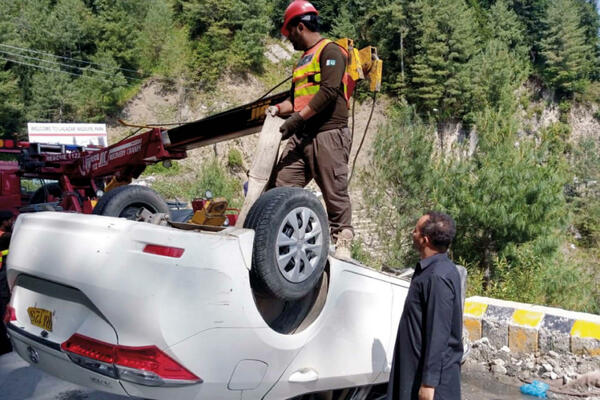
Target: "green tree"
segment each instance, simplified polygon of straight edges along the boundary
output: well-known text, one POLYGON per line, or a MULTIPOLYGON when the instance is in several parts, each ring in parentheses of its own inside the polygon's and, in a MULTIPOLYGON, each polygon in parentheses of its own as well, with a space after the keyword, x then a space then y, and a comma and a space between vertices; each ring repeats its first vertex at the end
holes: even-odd
POLYGON ((136 45, 140 58, 140 66, 145 72, 149 72, 161 62, 164 50, 173 38, 175 29, 173 12, 171 7, 163 0, 150 0, 148 6, 148 11, 146 15, 140 32, 137 38, 136 45))
POLYGON ((271 31, 271 4, 265 0, 246 2, 239 0, 177 0, 175 4, 176 16, 188 25, 191 39, 197 40, 196 51, 196 61, 199 79, 207 83, 213 83, 228 66, 239 72, 250 70, 260 71, 264 61, 264 44, 267 33, 271 31))
POLYGON ((476 123, 479 141, 476 152, 469 161, 452 161, 445 168, 447 173, 440 178, 442 182, 434 195, 438 204, 455 216, 458 224, 469 229, 457 237, 454 247, 455 255, 477 263, 484 272, 487 279, 494 278, 494 257, 506 257, 511 261, 520 246, 533 242, 540 257, 552 256, 557 248, 556 234, 563 228, 566 215, 566 206, 563 189, 567 181, 566 166, 560 152, 554 148, 565 137, 558 137, 555 131, 546 133, 538 138, 539 143, 526 138, 520 139, 516 134, 517 123, 508 113, 486 110, 478 116, 476 123))
POLYGON ((511 7, 519 17, 525 26, 526 30, 526 42, 530 51, 531 60, 538 65, 537 57, 540 51, 539 44, 542 37, 545 25, 543 23, 547 5, 553 2, 549 0, 511 0, 511 7))
POLYGON ((600 16, 597 3, 595 0, 576 0, 580 8, 581 20, 581 27, 585 30, 586 42, 592 47, 592 51, 589 54, 589 58, 594 67, 590 77, 595 80, 600 80, 600 16))
POLYGON ((94 31, 96 32, 95 45, 98 51, 111 53, 120 67, 135 70, 137 69, 139 56, 136 51, 136 42, 142 23, 145 19, 146 13, 148 9, 148 2, 144 0, 95 0, 93 8, 97 11, 93 21, 94 31))
MULTIPOLYGON (((378 204, 372 210, 381 220, 388 219, 397 229, 387 261, 393 265, 405 265, 410 248, 409 233, 416 217, 429 209, 445 210, 456 219, 459 230, 453 246, 453 257, 481 270, 487 283, 499 278, 495 269, 499 258, 518 268, 520 249, 525 245, 538 256, 552 258, 557 250, 557 233, 564 228, 566 209, 563 187, 568 180, 564 160, 560 146, 564 141, 563 131, 550 129, 535 140, 517 137, 518 125, 509 112, 497 112, 488 109, 478 113, 476 120, 477 145, 472 155, 464 148, 458 147, 453 154, 441 154, 433 145, 437 140, 434 124, 424 123, 406 110, 379 133, 375 145, 373 174, 368 178, 371 182, 370 204, 378 204)), ((389 234, 391 226, 382 225, 383 230, 389 234)))
POLYGON ((589 82, 589 76, 592 68, 589 56, 592 51, 590 44, 586 42, 585 30, 581 25, 579 10, 573 0, 555 0, 549 5, 545 21, 546 28, 541 44, 541 54, 544 60, 544 76, 549 85, 556 89, 562 94, 569 95, 576 92, 582 93, 589 82))
POLYGON ((574 148, 570 154, 572 170, 575 178, 568 191, 570 203, 573 213, 573 219, 574 225, 580 234, 579 243, 589 248, 598 248, 600 244, 600 144, 599 138, 589 137, 582 137, 575 141, 574 148))
POLYGON ((471 80, 471 87, 470 103, 468 107, 470 111, 466 119, 472 122, 477 113, 485 109, 494 109, 509 113, 514 111, 514 100, 515 92, 525 81, 529 75, 529 64, 525 55, 513 52, 508 49, 506 42, 496 39, 492 39, 486 45, 485 49, 470 60, 469 65, 471 80))
POLYGON ((84 54, 92 50, 94 46, 93 39, 94 32, 92 23, 93 19, 92 13, 85 5, 82 0, 58 0, 54 5, 46 23, 46 33, 43 38, 48 44, 44 46, 44 50, 67 57, 75 57, 79 58, 84 54))
POLYGON ((402 4, 397 2, 393 2, 376 8, 367 14, 364 24, 365 44, 377 45, 379 55, 385 62, 386 72, 383 77, 388 87, 394 94, 404 89, 406 84, 406 53, 408 26, 408 22, 402 4))
POLYGON ((84 69, 83 76, 75 81, 75 87, 77 99, 76 102, 76 118, 85 121, 105 121, 107 116, 116 111, 116 107, 121 94, 128 83, 119 68, 119 65, 113 53, 108 51, 101 51, 91 57, 91 61, 96 64, 103 65, 103 75, 91 72, 91 68, 84 69))
POLYGON ((527 56, 529 49, 526 40, 526 28, 515 12, 509 8, 509 4, 508 0, 498 0, 490 7, 487 22, 488 25, 486 30, 489 34, 491 39, 495 39, 505 44, 509 50, 513 51, 518 56, 527 56))
POLYGON ((37 122, 69 122, 75 120, 75 113, 76 95, 73 81, 69 75, 58 72, 38 71, 33 74, 30 83, 29 95, 31 99, 27 105, 27 117, 28 121, 37 122))
POLYGON ((24 106, 21 99, 18 84, 18 79, 9 71, 0 71, 0 122, 0 136, 17 132, 23 119, 23 112, 24 106))
POLYGON ((392 109, 387 123, 380 128, 374 142, 372 166, 361 177, 365 196, 368 200, 370 213, 377 223, 380 238, 384 241, 385 263, 397 267, 413 265, 417 257, 412 250, 411 229, 424 210, 432 209, 434 204, 431 198, 425 194, 428 189, 434 186, 437 174, 432 159, 434 153, 435 131, 432 124, 423 123, 411 107, 405 106, 392 109))
POLYGON ((467 63, 476 52, 478 30, 474 24, 472 11, 467 6, 463 0, 453 0, 442 2, 431 0, 417 0, 409 3, 407 11, 410 20, 409 40, 414 42, 412 58, 410 64, 410 86, 407 90, 407 98, 417 104, 419 110, 426 113, 437 112, 439 119, 455 118, 463 116, 467 111, 465 107, 466 97, 469 91, 469 81, 467 63))
POLYGON ((338 16, 334 22, 330 31, 330 35, 333 39, 344 38, 358 39, 358 35, 355 22, 352 17, 350 13, 346 8, 342 8, 338 16))

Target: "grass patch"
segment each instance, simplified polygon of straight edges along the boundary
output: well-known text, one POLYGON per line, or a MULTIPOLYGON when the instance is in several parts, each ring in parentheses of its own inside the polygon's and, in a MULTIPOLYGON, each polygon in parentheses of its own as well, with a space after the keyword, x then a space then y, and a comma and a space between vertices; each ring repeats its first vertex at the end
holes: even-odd
POLYGON ((160 175, 156 181, 152 184, 152 188, 162 195, 165 199, 176 199, 182 201, 190 201, 195 198, 204 197, 207 190, 211 191, 214 197, 224 197, 229 203, 230 207, 240 208, 243 203, 242 183, 239 180, 228 175, 221 164, 216 159, 204 164, 199 172, 194 175, 174 177, 160 175))
POLYGON ((362 238, 356 238, 352 241, 351 248, 351 257, 356 260, 363 264, 368 265, 372 267, 373 258, 371 256, 369 252, 365 250, 364 245, 362 238))
POLYGON ((600 100, 600 82, 592 82, 585 89, 584 93, 580 94, 575 94, 575 100, 581 103, 586 104, 597 104, 600 100))
POLYGON ((127 102, 128 102, 132 99, 140 92, 143 83, 141 80, 139 83, 133 84, 128 85, 118 92, 118 97, 116 103, 118 108, 123 108, 127 102))
POLYGON ((231 148, 228 153, 227 165, 231 168, 239 168, 243 167, 243 158, 241 153, 238 149, 234 148, 231 148))
POLYGON ((142 176, 158 175, 165 176, 174 176, 178 175, 182 172, 182 168, 180 163, 175 160, 171 160, 171 167, 166 167, 162 162, 153 164, 146 167, 146 168, 142 174, 142 176))

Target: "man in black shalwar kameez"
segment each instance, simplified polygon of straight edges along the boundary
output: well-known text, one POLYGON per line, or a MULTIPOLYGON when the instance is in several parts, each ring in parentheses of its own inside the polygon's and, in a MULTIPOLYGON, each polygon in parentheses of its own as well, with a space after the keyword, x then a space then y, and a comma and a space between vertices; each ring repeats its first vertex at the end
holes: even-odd
POLYGON ((388 388, 388 400, 461 400, 460 382, 460 363, 463 353, 462 340, 462 313, 461 282, 456 266, 450 261, 446 253, 456 231, 454 222, 450 216, 442 213, 430 212, 419 219, 413 233, 413 241, 422 258, 416 267, 405 303, 398 330, 391 373, 388 388))

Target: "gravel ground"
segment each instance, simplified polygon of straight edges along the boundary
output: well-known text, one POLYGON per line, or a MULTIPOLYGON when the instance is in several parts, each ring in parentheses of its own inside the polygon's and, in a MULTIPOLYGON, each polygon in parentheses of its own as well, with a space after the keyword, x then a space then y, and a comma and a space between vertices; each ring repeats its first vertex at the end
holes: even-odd
POLYGON ((490 344, 487 338, 482 339, 472 343, 470 353, 463 367, 463 375, 474 376, 491 373, 498 382, 518 386, 536 380, 546 382, 551 386, 547 397, 557 399, 600 399, 600 357, 593 357, 584 355, 562 354, 552 351, 547 354, 518 354, 511 352, 507 346, 497 349, 490 344))

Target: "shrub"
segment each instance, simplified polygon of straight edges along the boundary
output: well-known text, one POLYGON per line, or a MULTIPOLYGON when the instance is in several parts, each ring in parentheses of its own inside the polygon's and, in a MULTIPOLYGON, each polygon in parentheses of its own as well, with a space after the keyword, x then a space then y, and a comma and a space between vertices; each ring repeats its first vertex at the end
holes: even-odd
POLYGON ((171 160, 171 167, 166 167, 162 162, 153 164, 146 167, 142 175, 145 176, 153 175, 174 176, 180 174, 182 169, 180 163, 175 160, 171 160))
POLYGON ((228 153, 228 158, 227 165, 231 168, 238 168, 243 167, 243 158, 241 153, 239 150, 235 148, 231 148, 228 153))
POLYGON ((218 161, 215 159, 203 165, 200 171, 195 175, 171 177, 167 176, 160 176, 151 186, 165 198, 174 198, 180 200, 190 201, 195 198, 204 197, 207 190, 211 191, 214 197, 223 197, 227 199, 231 207, 240 207, 243 202, 241 183, 235 178, 228 175, 218 161))
POLYGON ((596 282, 600 277, 600 269, 588 261, 580 260, 576 262, 562 255, 552 258, 540 258, 536 256, 535 243, 514 249, 511 262, 506 258, 498 258, 494 259, 496 276, 485 288, 483 284, 485 280, 482 271, 475 266, 467 264, 469 272, 468 296, 477 295, 527 303, 540 304, 576 311, 595 313, 600 312, 600 288, 596 282))
POLYGON ((238 179, 228 176, 218 161, 215 159, 202 167, 196 183, 195 197, 202 197, 208 189, 211 191, 214 197, 222 197, 226 198, 232 207, 239 207, 243 203, 242 192, 242 187, 238 179))
POLYGON ((360 238, 355 238, 351 245, 351 254, 352 258, 366 265, 371 265, 373 259, 369 253, 369 252, 364 249, 364 241, 360 238))
POLYGON ((385 232, 395 232, 391 235, 383 233, 382 237, 389 238, 388 261, 391 265, 405 265, 414 259, 409 238, 415 219, 430 209, 446 211, 456 219, 458 230, 453 246, 454 256, 482 269, 489 284, 502 277, 502 271, 494 270, 504 264, 493 260, 502 260, 518 268, 531 268, 522 257, 515 257, 513 253, 522 246, 530 246, 537 258, 548 257, 552 259, 559 244, 554 238, 555 232, 564 228, 566 209, 563 187, 567 180, 559 130, 547 131, 537 142, 516 136, 516 123, 510 117, 494 111, 487 110, 476 117, 479 141, 473 157, 459 157, 463 149, 459 148, 452 154, 435 154, 433 146, 436 139, 433 127, 405 111, 392 120, 391 124, 381 130, 375 144, 375 166, 370 186, 374 193, 367 193, 372 211, 378 218, 378 222, 389 220, 388 225, 381 225, 385 232), (393 212, 381 205, 392 203, 393 212))

